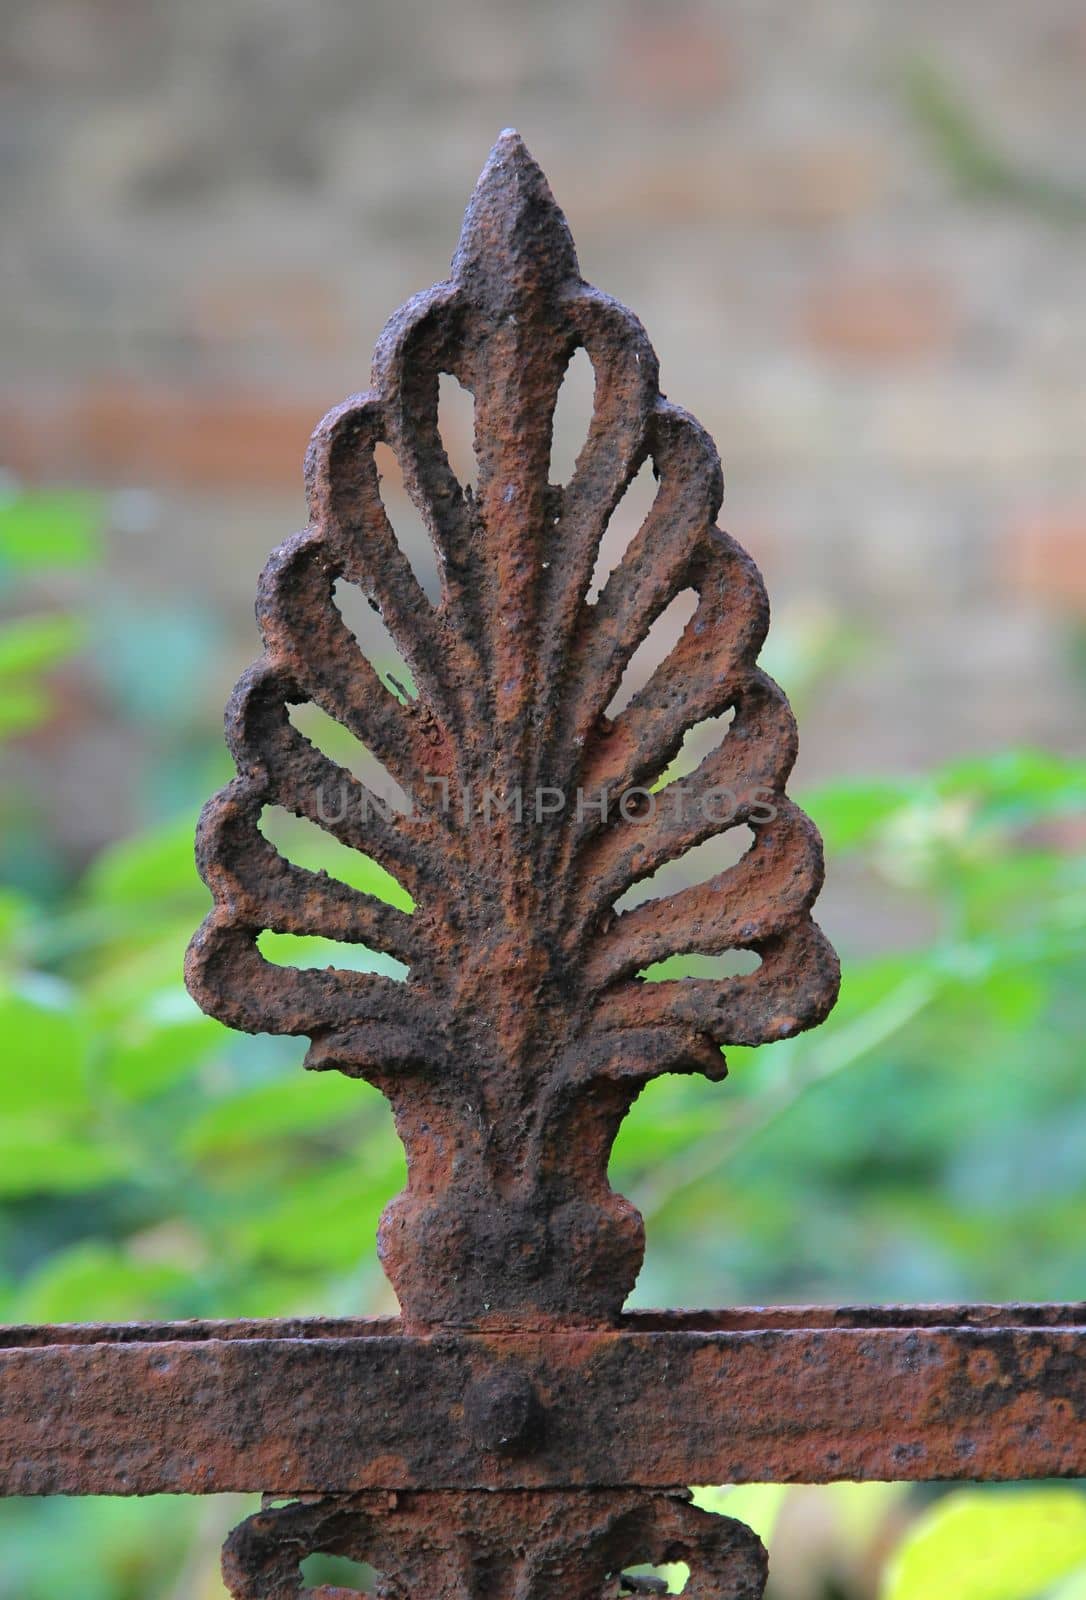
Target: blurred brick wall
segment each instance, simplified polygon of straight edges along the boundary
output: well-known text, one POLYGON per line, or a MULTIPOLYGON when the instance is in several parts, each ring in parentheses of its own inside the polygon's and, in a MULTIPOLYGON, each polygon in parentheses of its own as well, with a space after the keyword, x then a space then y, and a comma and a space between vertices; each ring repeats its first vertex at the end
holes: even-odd
POLYGON ((1086 275, 1082 270, 1086 184, 1086 23, 1077 0, 798 4, 517 3, 323 0, 4 0, 0 76, 6 200, 0 252, 0 458, 30 482, 95 481, 124 491, 113 557, 125 579, 159 595, 204 588, 236 623, 239 655, 255 643, 246 616, 264 554, 301 519, 300 463, 308 433, 325 408, 366 383, 370 348, 385 318, 409 294, 444 274, 468 191, 498 129, 516 124, 549 174, 573 226, 586 275, 636 308, 660 352, 664 386, 717 436, 729 484, 725 522, 763 564, 779 614, 809 627, 835 615, 867 637, 863 658, 804 709, 805 774, 916 764, 1017 739, 1081 745, 1081 704, 1051 619, 1086 606, 1086 275), (987 169, 915 88, 931 70, 1007 161, 987 169))

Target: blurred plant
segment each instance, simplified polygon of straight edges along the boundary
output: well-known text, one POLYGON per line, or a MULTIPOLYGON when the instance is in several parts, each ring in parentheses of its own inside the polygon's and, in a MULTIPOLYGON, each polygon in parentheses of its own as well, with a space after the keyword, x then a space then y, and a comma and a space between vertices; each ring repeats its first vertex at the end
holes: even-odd
POLYGON ((38 574, 49 569, 87 566, 101 555, 102 502, 100 496, 84 491, 21 491, 13 480, 0 478, 0 576, 9 581, 18 575, 38 574))
POLYGON ((906 104, 918 126, 926 136, 937 159, 962 191, 974 199, 1010 201, 1065 224, 1086 222, 1086 195, 1080 189, 1022 168, 1010 157, 1002 152, 943 69, 927 58, 915 58, 906 65, 903 83, 906 104))
POLYGON ((0 482, 0 604, 8 614, 0 618, 0 742, 43 723, 52 708, 48 682, 50 672, 77 651, 86 638, 86 628, 77 618, 56 611, 10 615, 20 603, 24 582, 45 570, 83 566, 96 558, 101 511, 97 498, 84 494, 60 493, 19 494, 13 485, 0 482))
POLYGON ((915 1522, 892 1556, 882 1591, 883 1600, 1031 1600, 1035 1595, 1050 1594, 1054 1600, 1078 1600, 1086 1591, 1086 1496, 1074 1489, 1049 1487, 1005 1492, 952 1491, 915 1522))

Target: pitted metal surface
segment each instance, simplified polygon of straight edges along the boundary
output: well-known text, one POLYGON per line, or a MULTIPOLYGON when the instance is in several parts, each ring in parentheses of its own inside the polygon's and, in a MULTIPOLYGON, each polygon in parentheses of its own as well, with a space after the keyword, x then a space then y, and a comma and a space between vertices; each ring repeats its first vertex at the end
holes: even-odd
POLYGON ((383 1598, 430 1595, 436 1600, 473 1600, 482 1595, 544 1600, 560 1595, 595 1600, 627 1593, 659 1593, 659 1588, 622 1573, 625 1566, 687 1562, 691 1575, 685 1591, 694 1600, 760 1600, 766 1579, 767 1557, 758 1536, 736 1520, 708 1514, 678 1495, 649 1497, 637 1492, 598 1491, 561 1494, 414 1494, 301 1501, 260 1511, 234 1531, 224 1550, 223 1573, 234 1600, 293 1600, 304 1593, 318 1600, 346 1600, 351 1591, 333 1587, 301 1588, 300 1563, 313 1552, 345 1556, 377 1568, 377 1593, 383 1598))
POLYGON ((0 1493, 312 1493, 644 1487, 661 1491, 692 1483, 1086 1476, 1086 1306, 960 1307, 921 1308, 748 1308, 725 1313, 631 1314, 616 1328, 408 1335, 389 1322, 253 1323, 12 1330, 0 1352, 0 1493))

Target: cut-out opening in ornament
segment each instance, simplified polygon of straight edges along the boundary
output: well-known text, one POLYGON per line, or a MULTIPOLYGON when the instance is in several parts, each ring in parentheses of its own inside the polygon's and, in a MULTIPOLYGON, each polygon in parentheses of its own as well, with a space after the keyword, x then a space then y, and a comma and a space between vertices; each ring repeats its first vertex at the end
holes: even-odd
POLYGON ((734 949, 716 954, 707 954, 693 951, 674 954, 641 970, 637 975, 648 983, 689 979, 719 980, 747 976, 757 971, 762 963, 761 958, 755 951, 744 949, 734 949))
POLYGON ((355 584, 340 578, 335 584, 333 598, 342 620, 354 637, 361 651, 389 690, 403 704, 417 697, 417 691, 411 671, 396 642, 386 626, 377 608, 355 584))
MULTIPOLYGON (((365 786, 375 798, 374 810, 386 816, 392 813, 407 815, 411 809, 410 797, 388 770, 369 749, 338 721, 312 702, 302 702, 288 706, 288 717, 294 728, 316 749, 365 786)), ((318 816, 330 822, 343 819, 336 815, 336 807, 345 804, 345 791, 340 794, 318 794, 318 816)))
POLYGON ((596 375, 586 348, 577 347, 568 364, 559 389, 553 417, 550 462, 548 478, 552 485, 565 485, 571 479, 590 432, 595 410, 596 375))
POLYGON ((306 1594, 316 1590, 329 1590, 335 1594, 373 1594, 379 1577, 370 1566, 343 1556, 313 1553, 301 1563, 302 1593, 306 1594))
POLYGON ((640 689, 645 686, 674 649, 697 609, 699 598, 695 590, 691 588, 679 591, 657 616, 627 664, 615 693, 604 714, 612 720, 621 714, 640 689))
POLYGON ((286 861, 315 873, 324 872, 333 879, 409 914, 416 908, 413 898, 397 879, 369 855, 351 848, 307 818, 301 818, 281 806, 264 806, 259 821, 259 831, 286 861))
POLYGON ((689 1580, 690 1570, 688 1563, 679 1561, 660 1565, 642 1564, 624 1569, 620 1575, 619 1586, 622 1593, 651 1597, 682 1594, 689 1580))
POLYGON ((712 836, 661 865, 656 871, 632 884, 614 903, 614 910, 620 913, 628 911, 651 900, 661 900, 687 889, 703 884, 725 870, 736 865, 753 845, 755 838, 754 830, 746 823, 712 836))
POLYGON ((449 466, 464 490, 474 491, 477 480, 477 464, 474 450, 475 404, 473 395, 451 374, 443 372, 439 375, 438 404, 438 430, 449 466))
POLYGON ((645 522, 656 499, 658 484, 651 458, 647 457, 630 481, 609 520, 600 543, 587 597, 588 602, 594 604, 611 574, 620 564, 629 546, 645 522))
POLYGON ((734 719, 735 711, 733 707, 718 715, 705 719, 693 725, 684 736, 679 751, 653 786, 654 790, 658 792, 678 780, 695 772, 705 758, 722 744, 734 719))
POLYGON ((329 969, 380 976, 398 982, 406 982, 409 972, 407 965, 384 952, 373 949, 365 944, 342 941, 325 937, 280 933, 265 929, 257 936, 257 948, 262 957, 273 966, 303 970, 329 969))
POLYGON ((374 447, 380 494, 385 512, 399 547, 404 553, 418 583, 433 606, 438 606, 442 596, 442 580, 439 560, 426 524, 405 487, 400 463, 393 450, 381 441, 374 447))

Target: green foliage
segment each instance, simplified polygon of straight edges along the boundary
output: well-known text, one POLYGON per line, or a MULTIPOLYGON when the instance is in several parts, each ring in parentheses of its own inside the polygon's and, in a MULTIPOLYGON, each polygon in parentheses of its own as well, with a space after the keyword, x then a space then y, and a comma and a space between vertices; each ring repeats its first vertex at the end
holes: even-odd
POLYGON ((83 640, 83 631, 74 619, 60 615, 25 616, 0 623, 0 741, 37 726, 48 716, 52 704, 46 680, 50 671, 76 652, 83 640))
MULTIPOLYGON (((0 602, 6 610, 19 605, 20 581, 51 568, 79 567, 91 563, 98 551, 99 502, 86 494, 46 493, 22 495, 0 489, 0 602)), ((49 715, 53 705, 48 676, 79 649, 86 639, 86 626, 74 617, 55 612, 0 615, 0 742, 39 726, 49 715)))
POLYGON ((44 569, 79 567, 92 563, 101 553, 100 533, 102 509, 98 496, 82 491, 40 491, 23 494, 11 489, 0 493, 0 577, 22 571, 38 572, 44 569))
POLYGON ((21 1600, 70 1595, 86 1600, 146 1600, 150 1594, 169 1592, 160 1588, 164 1575, 181 1569, 191 1531, 191 1518, 177 1516, 169 1499, 146 1502, 104 1500, 93 1502, 93 1517, 89 1503, 58 1498, 39 1502, 0 1501, 0 1544, 4 1555, 0 1594, 21 1600), (33 1522, 26 1514, 33 1506, 33 1522))
POLYGON ((881 1600, 1027 1600, 1051 1590, 1058 1580, 1072 1578, 1080 1585, 1086 1575, 1086 1497, 1072 1489, 1043 1488, 996 1494, 968 1490, 951 1492, 915 1523, 897 1550, 888 1570, 881 1600))

